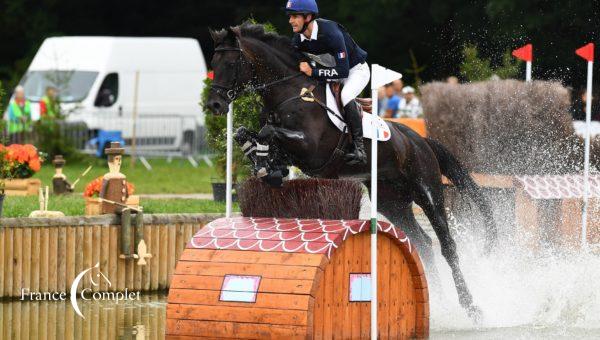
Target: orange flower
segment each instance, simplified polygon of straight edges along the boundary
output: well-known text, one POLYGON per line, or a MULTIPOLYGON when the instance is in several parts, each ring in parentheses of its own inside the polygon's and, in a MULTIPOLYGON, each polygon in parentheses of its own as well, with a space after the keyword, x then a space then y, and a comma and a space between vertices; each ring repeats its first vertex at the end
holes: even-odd
POLYGON ((29 166, 34 172, 38 172, 41 168, 41 164, 39 158, 34 159, 30 160, 29 165, 29 166))

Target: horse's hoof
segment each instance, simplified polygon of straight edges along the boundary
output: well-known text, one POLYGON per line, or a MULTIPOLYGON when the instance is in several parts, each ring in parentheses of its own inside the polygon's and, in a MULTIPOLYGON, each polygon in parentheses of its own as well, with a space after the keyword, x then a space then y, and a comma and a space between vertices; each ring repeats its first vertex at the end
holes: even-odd
POLYGON ((259 178, 265 177, 268 174, 266 168, 262 167, 264 168, 261 168, 257 171, 256 176, 259 178))

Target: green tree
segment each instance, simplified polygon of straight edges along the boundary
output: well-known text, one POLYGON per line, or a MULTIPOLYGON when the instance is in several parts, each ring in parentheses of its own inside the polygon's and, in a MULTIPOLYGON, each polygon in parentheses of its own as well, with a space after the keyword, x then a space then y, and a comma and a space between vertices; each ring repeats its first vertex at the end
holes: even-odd
POLYGON ((463 61, 460 66, 460 74, 467 80, 472 82, 488 80, 495 75, 502 79, 514 78, 518 75, 522 62, 512 57, 510 50, 506 50, 503 54, 502 63, 495 67, 493 67, 490 59, 481 57, 479 55, 478 48, 473 44, 466 44, 463 49, 463 61))

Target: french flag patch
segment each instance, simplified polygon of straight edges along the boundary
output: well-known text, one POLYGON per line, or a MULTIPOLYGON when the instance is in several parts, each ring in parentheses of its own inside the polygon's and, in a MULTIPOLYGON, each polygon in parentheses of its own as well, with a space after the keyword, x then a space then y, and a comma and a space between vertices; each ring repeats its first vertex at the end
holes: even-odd
POLYGON ((342 51, 343 52, 339 52, 338 55, 338 56, 340 59, 344 59, 346 57, 346 53, 342 51))
POLYGON ((288 1, 286 7, 287 8, 291 8, 292 6, 292 1, 288 1))

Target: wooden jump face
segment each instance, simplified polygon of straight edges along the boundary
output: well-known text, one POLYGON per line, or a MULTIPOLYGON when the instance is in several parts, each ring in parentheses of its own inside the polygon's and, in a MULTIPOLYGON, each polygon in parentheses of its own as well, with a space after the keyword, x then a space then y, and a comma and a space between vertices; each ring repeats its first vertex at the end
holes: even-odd
MULTIPOLYGON (((370 239, 367 221, 337 221, 235 218, 215 220, 198 232, 188 244, 176 267, 168 297, 166 334, 168 339, 182 336, 254 338, 302 338, 329 339, 336 335, 345 338, 369 337, 370 332, 370 302, 356 297, 370 290, 360 287, 360 276, 370 273, 370 239), (228 299, 229 288, 225 287, 232 277, 248 282, 247 289, 239 297, 235 291, 228 299)), ((428 290, 423 268, 416 251, 402 231, 386 223, 380 223, 379 259, 379 307, 378 311, 379 333, 382 338, 427 337, 429 328, 428 290)))

